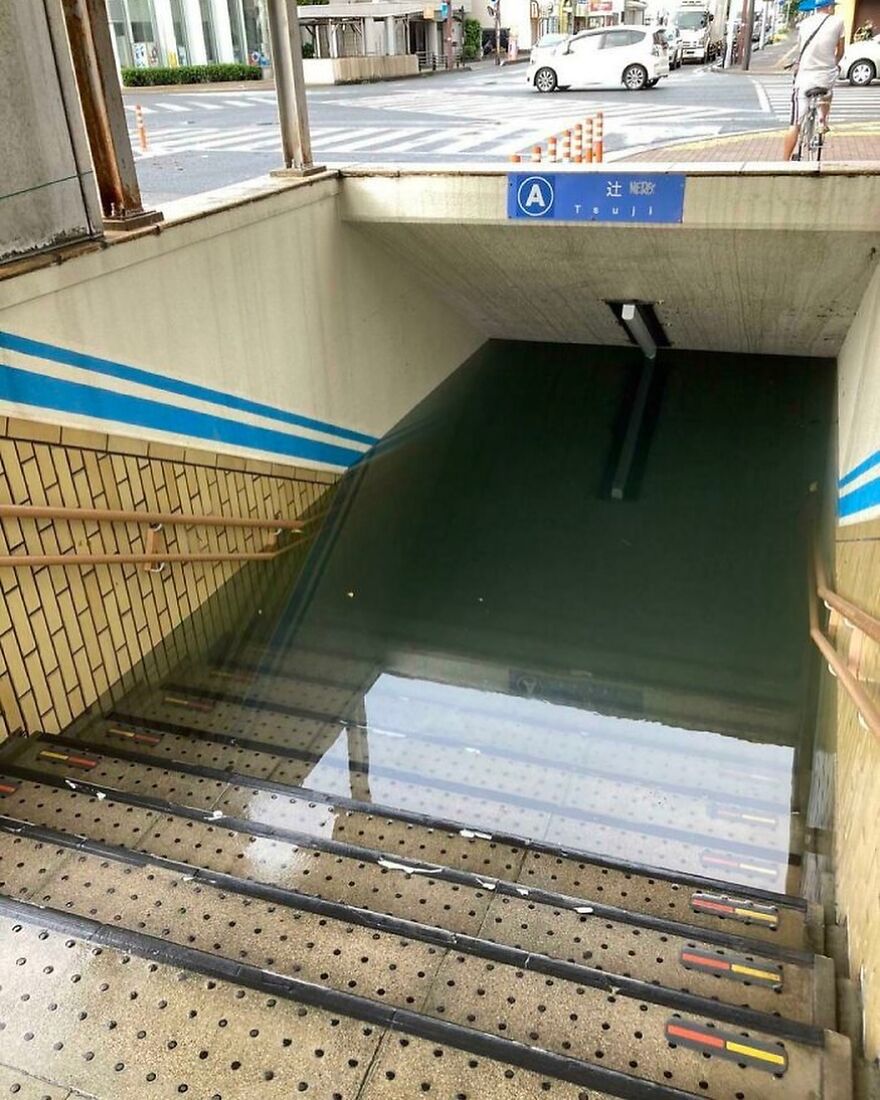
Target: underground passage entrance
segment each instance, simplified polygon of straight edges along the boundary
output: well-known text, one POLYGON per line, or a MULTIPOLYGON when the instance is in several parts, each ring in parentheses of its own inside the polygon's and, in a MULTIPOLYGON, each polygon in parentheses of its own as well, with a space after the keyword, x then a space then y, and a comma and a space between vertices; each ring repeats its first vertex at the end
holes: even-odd
POLYGON ((450 1097, 849 1097, 849 1044, 837 1031, 834 964, 826 957, 822 909, 803 899, 815 700, 807 579, 816 492, 826 478, 835 371, 832 361, 660 351, 623 497, 611 493, 640 379, 637 349, 495 342, 474 356, 380 441, 326 496, 308 552, 279 559, 259 603, 214 650, 128 692, 109 714, 79 722, 59 736, 12 740, 3 747, 0 810, 3 1061, 90 1096, 193 1096, 450 1097))

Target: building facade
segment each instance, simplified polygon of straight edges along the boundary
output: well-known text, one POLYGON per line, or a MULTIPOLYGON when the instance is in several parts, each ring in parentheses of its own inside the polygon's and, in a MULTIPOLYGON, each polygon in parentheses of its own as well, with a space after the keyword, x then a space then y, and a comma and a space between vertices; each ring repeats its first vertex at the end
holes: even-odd
MULTIPOLYGON (((528 50, 546 33, 576 33, 583 30, 616 25, 622 23, 636 24, 645 22, 646 0, 501 0, 501 21, 520 50, 528 50)), ((494 19, 486 6, 476 3, 474 10, 485 29, 494 26, 494 19)))
POLYGON ((218 62, 245 62, 268 52, 268 33, 262 0, 107 0, 108 16, 113 33, 114 47, 119 65, 139 67, 172 66, 218 62))

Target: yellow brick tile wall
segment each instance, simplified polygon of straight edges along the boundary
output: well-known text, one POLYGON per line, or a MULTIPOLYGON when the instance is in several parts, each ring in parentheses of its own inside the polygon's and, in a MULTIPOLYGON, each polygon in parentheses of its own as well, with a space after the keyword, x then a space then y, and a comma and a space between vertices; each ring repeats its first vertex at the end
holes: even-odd
MULTIPOLYGON (((88 711, 112 704, 140 677, 160 677, 185 658, 204 651, 247 614, 279 575, 279 563, 211 563, 167 566, 156 574, 134 565, 44 566, 37 568, 0 568, 0 741, 14 733, 58 732, 88 711)), ((0 503, 172 512, 182 514, 295 518, 318 511, 336 478, 332 474, 26 421, 0 417, 0 503)), ((7 518, 0 520, 0 554, 144 553, 146 525, 7 518)), ((163 529, 164 544, 171 552, 250 551, 263 549, 269 531, 177 526, 163 529)))
MULTIPOLYGON (((856 710, 845 691, 833 681, 836 692, 836 758, 834 864, 837 909, 847 924, 851 976, 861 983, 865 1024, 865 1051, 870 1059, 880 1055, 880 867, 880 740, 861 725, 856 710)), ((835 552, 835 587, 840 594, 875 616, 880 618, 880 520, 837 528, 835 552)), ((849 656, 850 663, 871 693, 880 703, 880 657, 876 643, 842 629, 836 641, 838 649, 849 656), (854 640, 858 648, 850 649, 854 640)))

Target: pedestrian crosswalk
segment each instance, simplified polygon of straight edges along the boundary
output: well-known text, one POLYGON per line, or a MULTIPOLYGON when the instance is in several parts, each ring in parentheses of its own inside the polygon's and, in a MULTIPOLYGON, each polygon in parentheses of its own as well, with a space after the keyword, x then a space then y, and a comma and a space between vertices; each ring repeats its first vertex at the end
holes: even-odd
POLYGON ((231 96, 214 93, 166 94, 161 97, 143 96, 139 98, 148 102, 139 102, 130 95, 126 97, 125 109, 133 116, 138 106, 145 117, 153 116, 207 113, 227 110, 231 107, 240 108, 274 107, 275 99, 274 91, 241 93, 231 96))
MULTIPOLYGON (((880 84, 867 87, 854 87, 845 82, 838 82, 835 87, 832 114, 832 123, 875 122, 880 119, 880 84)), ((759 97, 766 97, 766 105, 777 121, 788 122, 790 115, 792 81, 790 75, 751 78, 759 90, 759 97)))
MULTIPOLYGON (((381 120, 353 124, 350 111, 347 124, 327 125, 316 122, 311 129, 313 149, 321 158, 342 162, 411 155, 441 160, 445 157, 493 159, 522 151, 600 110, 604 113, 606 145, 626 134, 624 144, 639 144, 684 132, 705 135, 721 130, 717 109, 708 106, 670 107, 662 101, 652 102, 648 98, 615 100, 598 96, 587 101, 554 97, 551 109, 498 112, 495 119, 469 117, 466 113, 456 122, 410 121, 387 109, 370 117, 381 120)), ((140 151, 135 131, 131 134, 137 159, 148 159, 180 154, 245 154, 280 153, 279 131, 274 123, 216 126, 205 124, 148 126, 149 149, 140 151)), ((760 112, 756 110, 724 112, 727 120, 739 116, 751 119, 760 112)))

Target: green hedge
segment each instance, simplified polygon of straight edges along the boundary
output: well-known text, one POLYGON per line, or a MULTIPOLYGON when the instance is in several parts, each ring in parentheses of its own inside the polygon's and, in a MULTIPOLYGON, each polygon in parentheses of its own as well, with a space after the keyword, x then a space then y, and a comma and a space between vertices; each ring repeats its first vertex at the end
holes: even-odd
POLYGON ((464 31, 463 56, 465 60, 475 60, 481 55, 482 41, 482 29, 479 20, 470 18, 466 18, 464 22, 464 31))
POLYGON ((193 65, 173 67, 123 68, 121 72, 123 85, 129 87, 139 87, 157 85, 192 84, 236 81, 261 80, 262 70, 260 66, 236 63, 217 64, 193 65))

